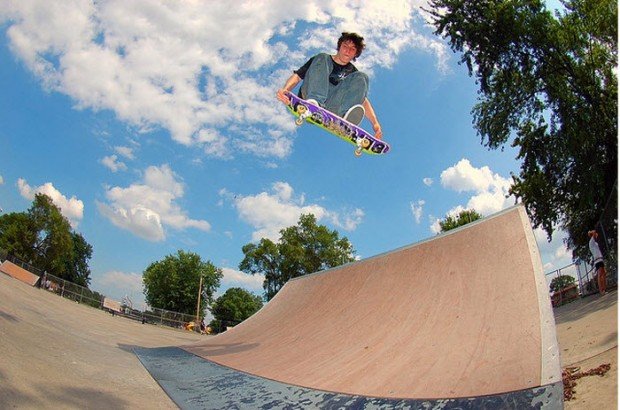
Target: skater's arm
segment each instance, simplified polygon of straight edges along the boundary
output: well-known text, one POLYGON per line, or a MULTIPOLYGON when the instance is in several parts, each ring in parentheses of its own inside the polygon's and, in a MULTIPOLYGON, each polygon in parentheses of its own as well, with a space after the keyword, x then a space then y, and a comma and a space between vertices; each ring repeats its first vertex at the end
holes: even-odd
POLYGON ((286 91, 290 91, 295 88, 296 85, 302 80, 297 73, 293 73, 286 82, 283 88, 278 90, 276 95, 278 99, 286 105, 290 104, 290 99, 283 93, 286 91))
POLYGON ((377 139, 381 139, 382 133, 381 127, 370 101, 366 98, 363 103, 363 106, 365 110, 365 114, 371 123, 377 139))

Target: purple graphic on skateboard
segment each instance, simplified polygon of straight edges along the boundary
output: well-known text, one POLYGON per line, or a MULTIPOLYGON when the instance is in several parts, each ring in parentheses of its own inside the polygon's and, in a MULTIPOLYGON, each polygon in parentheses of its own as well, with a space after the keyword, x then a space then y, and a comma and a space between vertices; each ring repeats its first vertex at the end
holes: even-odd
POLYGON ((287 106, 292 113, 297 116, 296 123, 299 126, 303 124, 305 120, 318 126, 348 142, 356 146, 355 155, 359 156, 364 152, 371 154, 384 154, 390 151, 390 145, 386 142, 376 138, 358 126, 349 122, 329 111, 306 101, 289 92, 284 93, 290 99, 291 104, 287 106))

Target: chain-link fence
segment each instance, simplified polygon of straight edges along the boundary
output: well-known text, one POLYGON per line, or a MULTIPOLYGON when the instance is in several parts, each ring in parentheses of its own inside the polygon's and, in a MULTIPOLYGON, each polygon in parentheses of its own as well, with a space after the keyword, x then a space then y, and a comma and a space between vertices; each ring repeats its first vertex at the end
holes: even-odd
POLYGON ((206 331, 206 327, 196 322, 196 316, 162 309, 152 308, 142 311, 135 309, 127 303, 112 300, 99 293, 43 271, 29 263, 9 254, 4 250, 0 248, 0 262, 6 260, 40 277, 35 286, 57 294, 62 297, 84 304, 116 314, 145 323, 166 326, 199 332, 206 331))
POLYGON ((98 308, 102 308, 103 304, 103 295, 84 287, 50 274, 40 269, 29 263, 9 254, 4 250, 0 250, 0 261, 7 260, 25 270, 40 277, 35 286, 54 292, 63 297, 98 308))
POLYGON ((58 294, 63 297, 71 300, 97 308, 102 309, 104 296, 87 288, 65 280, 45 272, 40 277, 39 283, 37 281, 37 286, 58 294))
POLYGON ((571 264, 559 269, 546 273, 547 284, 550 285, 553 280, 562 276, 569 276, 573 278, 578 289, 578 294, 583 297, 598 292, 598 289, 595 278, 593 275, 593 269, 589 264, 581 262, 571 264))
MULTIPOLYGON (((598 293, 598 285, 595 268, 589 263, 582 261, 576 261, 578 262, 566 266, 560 269, 546 273, 547 284, 549 285, 552 281, 552 280, 561 276, 570 276, 574 278, 578 291, 578 296, 583 297, 598 293)), ((606 267, 609 263, 609 269, 606 268, 607 273, 606 279, 607 283, 607 289, 612 289, 617 287, 617 266, 614 265, 606 261, 606 267)), ((561 300, 559 304, 563 304, 561 300)))
POLYGON ((184 328, 188 330, 200 331, 200 323, 195 323, 196 319, 195 316, 167 310, 155 308, 151 308, 142 313, 145 321, 149 323, 162 325, 179 328, 184 328))
MULTIPOLYGON (((613 188, 606 201, 605 207, 600 216, 596 224, 595 228, 598 234, 597 242, 604 256, 606 275, 607 289, 617 288, 618 273, 618 203, 617 180, 613 188)), ((576 282, 580 296, 582 297, 598 293, 598 284, 596 278, 596 271, 589 261, 577 260, 575 263, 546 274, 548 285, 555 278, 566 275, 574 278, 576 282)))

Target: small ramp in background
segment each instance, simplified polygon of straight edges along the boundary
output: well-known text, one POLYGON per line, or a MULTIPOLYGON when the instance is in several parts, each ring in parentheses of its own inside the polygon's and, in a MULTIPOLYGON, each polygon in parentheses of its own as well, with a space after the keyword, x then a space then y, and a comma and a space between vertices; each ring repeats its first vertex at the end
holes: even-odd
POLYGON ((4 273, 12 277, 30 285, 34 286, 40 278, 37 275, 32 273, 9 261, 4 261, 0 266, 0 272, 4 273))

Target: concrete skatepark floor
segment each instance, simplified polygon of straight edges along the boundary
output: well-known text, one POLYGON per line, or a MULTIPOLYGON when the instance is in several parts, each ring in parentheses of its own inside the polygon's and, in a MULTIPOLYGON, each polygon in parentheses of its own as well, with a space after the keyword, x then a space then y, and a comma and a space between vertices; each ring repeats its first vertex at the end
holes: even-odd
POLYGON ((110 314, 60 297, 47 291, 31 287, 0 273, 0 393, 0 408, 105 408, 109 409, 138 408, 163 409, 177 408, 144 368, 131 350, 133 346, 152 347, 167 346, 194 342, 202 338, 199 334, 145 324, 110 314))
MULTIPOLYGON (((167 409, 176 407, 138 360, 132 350, 133 347, 156 347, 186 345, 203 340, 206 336, 168 328, 146 325, 66 300, 46 291, 34 288, 0 273, 0 402, 4 408, 150 408, 167 409)), ((577 381, 575 399, 564 404, 567 409, 617 408, 617 290, 603 296, 593 295, 556 309, 555 313, 562 366, 579 366, 584 371, 608 362, 612 369, 604 376, 590 376, 577 381)))

